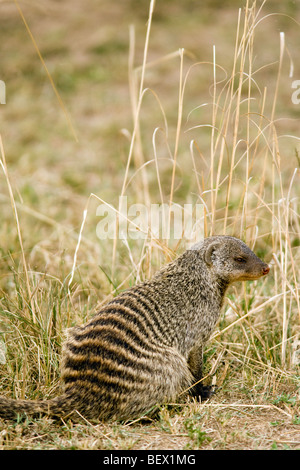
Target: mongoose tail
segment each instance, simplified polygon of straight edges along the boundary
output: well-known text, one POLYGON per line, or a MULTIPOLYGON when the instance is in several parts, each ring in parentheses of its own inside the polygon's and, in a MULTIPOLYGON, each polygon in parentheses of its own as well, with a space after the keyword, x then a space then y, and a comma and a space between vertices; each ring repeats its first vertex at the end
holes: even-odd
POLYGON ((234 282, 255 280, 269 273, 269 266, 257 257, 248 246, 240 240, 230 236, 215 236, 204 239, 163 268, 150 280, 124 291, 108 303, 85 325, 70 329, 63 348, 61 365, 62 373, 63 395, 48 401, 31 401, 0 398, 0 418, 14 418, 22 414, 33 415, 45 414, 60 417, 81 415, 88 420, 102 421, 111 419, 125 420, 138 418, 156 406, 184 396, 186 390, 197 397, 204 397, 210 391, 202 387, 202 352, 218 321, 227 288, 234 282))
POLYGON ((48 401, 30 400, 17 400, 0 396, 0 417, 6 419, 15 420, 19 416, 29 415, 27 416, 37 417, 41 415, 48 415, 53 417, 62 418, 71 415, 75 408, 72 398, 64 394, 48 401))

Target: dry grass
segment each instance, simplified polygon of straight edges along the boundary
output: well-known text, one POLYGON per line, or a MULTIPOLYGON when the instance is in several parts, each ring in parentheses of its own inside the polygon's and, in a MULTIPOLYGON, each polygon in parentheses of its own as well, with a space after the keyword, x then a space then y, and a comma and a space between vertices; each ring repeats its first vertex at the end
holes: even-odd
MULTIPOLYGON (((38 64, 31 70, 26 60, 18 58, 23 73, 30 73, 36 86, 44 81, 43 99, 33 103, 29 80, 24 90, 25 102, 31 104, 31 115, 27 117, 17 96, 7 108, 1 148, 3 223, 1 227, 2 252, 0 309, 1 319, 1 394, 28 399, 53 396, 59 390, 59 356, 65 328, 90 318, 100 304, 116 292, 151 275, 159 266, 184 249, 184 243, 155 238, 149 229, 147 240, 140 241, 96 240, 96 207, 100 202, 112 206, 118 214, 118 197, 126 195, 131 203, 142 203, 149 208, 152 203, 201 203, 205 206, 202 227, 205 235, 224 233, 241 237, 273 267, 267 279, 232 288, 218 327, 206 350, 207 376, 214 377, 220 389, 209 404, 177 403, 162 407, 158 420, 119 424, 89 424, 55 423, 46 418, 14 424, 0 423, 0 447, 8 449, 253 449, 300 448, 299 369, 299 255, 300 234, 297 111, 291 101, 291 81, 300 71, 295 55, 299 31, 299 10, 283 13, 281 35, 277 30, 276 2, 246 4, 245 9, 224 9, 214 17, 214 26, 201 24, 202 40, 208 47, 199 54, 194 44, 199 25, 187 14, 183 15, 178 2, 165 6, 151 2, 146 30, 131 26, 127 53, 121 40, 104 41, 97 29, 86 40, 84 51, 63 37, 60 29, 53 30, 50 5, 45 1, 42 6, 50 9, 46 31, 52 31, 53 36, 44 34, 36 21, 41 13, 33 12, 33 27, 26 23, 48 73, 42 80, 38 64), (60 56, 74 59, 75 74, 56 69, 60 56), (167 46, 171 32, 192 46, 174 50, 167 46), (123 70, 126 58, 129 73, 114 81, 107 70, 123 70), (88 51, 99 55, 100 64, 90 66, 88 51), (118 93, 118 100, 108 93, 114 82, 118 93), (13 134, 11 122, 18 122, 19 134, 13 134), (129 82, 129 95, 124 94, 124 82, 129 82), (172 24, 179 10, 181 22, 172 24), (227 38, 227 43, 217 39, 219 34, 227 38), (104 92, 96 88, 102 79, 104 92), (88 92, 90 86, 100 102, 88 92), (72 123, 65 115, 69 107, 72 123), (48 40, 55 51, 46 48, 48 40), (290 78, 291 63, 295 74, 290 78), (97 128, 94 116, 101 121, 97 128)), ((80 23, 80 4, 66 2, 59 14, 71 14, 70 27, 78 26, 78 37, 93 29, 96 6, 87 26, 80 23)), ((121 12, 112 10, 109 17, 118 24, 121 16, 133 7, 129 1, 121 12)), ((9 8, 6 12, 20 39, 26 37, 9 8)), ((138 17, 143 25, 148 17, 142 7, 138 17)), ((6 64, 11 82, 13 64, 7 57, 6 64)), ((25 18, 33 11, 20 5, 25 18)), ((107 27, 105 34, 111 38, 115 30, 107 27)), ((108 4, 103 3, 103 14, 107 15, 108 4)), ((201 13, 209 16, 214 10, 207 9, 201 13)))

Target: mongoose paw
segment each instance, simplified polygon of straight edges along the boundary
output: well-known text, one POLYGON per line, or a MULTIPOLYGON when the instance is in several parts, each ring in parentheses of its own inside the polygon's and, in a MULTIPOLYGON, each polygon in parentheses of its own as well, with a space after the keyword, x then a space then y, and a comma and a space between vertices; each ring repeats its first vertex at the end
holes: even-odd
POLYGON ((216 393, 217 389, 218 388, 214 385, 207 385, 197 384, 196 386, 191 389, 191 392, 192 396, 200 401, 204 401, 209 399, 210 398, 216 393))

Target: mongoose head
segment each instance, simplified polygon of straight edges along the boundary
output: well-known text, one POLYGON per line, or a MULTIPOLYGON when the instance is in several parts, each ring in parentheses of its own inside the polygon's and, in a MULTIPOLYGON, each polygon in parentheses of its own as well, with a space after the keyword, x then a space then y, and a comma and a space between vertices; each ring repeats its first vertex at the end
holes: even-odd
POLYGON ((191 249, 198 250, 209 269, 215 274, 217 278, 230 284, 237 281, 241 281, 256 280, 263 276, 267 275, 270 269, 268 265, 255 255, 249 247, 243 242, 236 238, 228 236, 215 236, 207 238, 203 241, 193 246, 191 249))

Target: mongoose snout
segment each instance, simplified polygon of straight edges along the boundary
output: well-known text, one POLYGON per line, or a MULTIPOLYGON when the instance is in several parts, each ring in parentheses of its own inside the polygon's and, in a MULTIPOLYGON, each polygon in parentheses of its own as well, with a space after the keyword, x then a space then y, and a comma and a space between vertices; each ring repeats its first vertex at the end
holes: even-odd
POLYGON ((265 267, 264 265, 262 269, 263 275, 267 275, 269 273, 270 269, 271 268, 267 265, 265 265, 265 267))
POLYGON ((217 236, 204 239, 163 268, 150 280, 124 291, 108 303, 85 325, 71 329, 63 348, 62 361, 63 394, 47 401, 14 400, 0 396, 0 418, 15 418, 21 414, 37 415, 42 414, 64 418, 68 416, 76 417, 76 413, 87 419, 95 421, 113 419, 124 420, 133 419, 147 413, 157 405, 184 396, 187 390, 196 397, 209 395, 207 388, 201 385, 203 347, 211 335, 218 320, 227 288, 234 282, 257 279, 269 273, 269 266, 258 258, 242 240, 227 236, 217 236))

